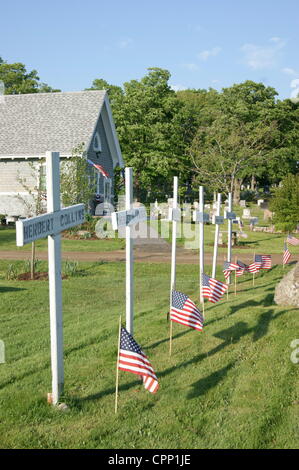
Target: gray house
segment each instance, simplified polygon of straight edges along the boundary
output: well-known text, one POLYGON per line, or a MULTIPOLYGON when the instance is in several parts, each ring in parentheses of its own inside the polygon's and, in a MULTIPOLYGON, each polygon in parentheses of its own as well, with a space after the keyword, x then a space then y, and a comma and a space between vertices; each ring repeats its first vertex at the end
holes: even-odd
POLYGON ((92 183, 95 189, 94 210, 97 202, 112 202, 114 194, 114 170, 116 166, 123 167, 124 165, 109 102, 107 91, 83 91, 81 92, 70 92, 6 95, 0 102, 0 214, 11 216, 27 216, 26 208, 21 199, 29 198, 29 194, 19 180, 20 176, 26 179, 26 185, 31 188, 37 186, 36 178, 32 174, 32 162, 34 167, 39 167, 38 175, 43 175, 43 162, 46 151, 60 151, 61 164, 71 157, 73 149, 83 142, 87 158, 96 164, 100 165, 108 177, 105 177, 91 165, 93 174, 92 183))

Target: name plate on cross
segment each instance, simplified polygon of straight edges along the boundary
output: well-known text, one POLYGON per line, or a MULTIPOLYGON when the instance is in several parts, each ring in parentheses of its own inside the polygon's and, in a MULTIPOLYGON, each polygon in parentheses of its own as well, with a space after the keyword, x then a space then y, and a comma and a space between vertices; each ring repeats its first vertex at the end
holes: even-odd
POLYGON ((208 213, 202 212, 195 210, 197 211, 193 211, 193 220, 194 222, 205 223, 210 222, 210 218, 208 213))
POLYGON ((224 218, 229 220, 233 220, 236 219, 236 214, 233 212, 232 212, 225 210, 224 213, 224 218))
POLYGON ((213 215, 212 218, 212 223, 218 225, 224 224, 224 217, 222 216, 213 215))
POLYGON ((146 209, 143 207, 139 208, 133 208, 129 210, 125 210, 116 212, 113 212, 111 215, 112 226, 113 230, 118 230, 120 227, 131 226, 140 222, 145 221, 147 220, 147 216, 146 209))
POLYGON ((59 233, 74 226, 82 224, 85 220, 84 213, 84 204, 79 204, 67 207, 55 212, 45 214, 32 218, 16 221, 16 245, 21 246, 47 236, 59 233))

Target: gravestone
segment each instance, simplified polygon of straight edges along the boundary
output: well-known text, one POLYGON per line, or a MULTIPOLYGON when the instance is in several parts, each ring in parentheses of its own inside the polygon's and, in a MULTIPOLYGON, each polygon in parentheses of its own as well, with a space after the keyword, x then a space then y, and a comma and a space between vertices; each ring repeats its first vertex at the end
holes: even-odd
POLYGON ((251 213, 250 209, 244 209, 243 212, 242 218, 246 219, 250 219, 251 217, 251 213))
POLYGON ((240 205, 239 203, 240 206, 245 208, 246 206, 246 200, 240 200, 240 205))
POLYGON ((265 203, 264 202, 264 199, 259 199, 257 202, 257 204, 260 208, 261 204, 265 203))
POLYGON ((299 307, 299 263, 297 263, 295 267, 290 271, 286 274, 276 287, 275 292, 274 300, 276 304, 281 305, 285 305, 299 307))
POLYGON ((265 209, 264 212, 263 219, 266 221, 272 218, 273 216, 273 211, 272 213, 269 209, 265 209))

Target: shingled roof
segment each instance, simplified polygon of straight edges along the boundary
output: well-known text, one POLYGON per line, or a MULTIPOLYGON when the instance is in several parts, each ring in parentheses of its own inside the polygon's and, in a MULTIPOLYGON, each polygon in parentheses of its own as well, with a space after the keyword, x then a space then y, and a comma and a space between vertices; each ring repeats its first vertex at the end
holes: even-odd
MULTIPOLYGON (((87 147, 91 139, 100 113, 104 105, 108 100, 106 91, 82 91, 76 92, 41 93, 32 94, 6 95, 0 103, 0 156, 41 156, 47 151, 59 151, 61 155, 70 155, 73 148, 83 141, 87 147)), ((112 132, 115 133, 113 121, 110 114, 112 125, 112 132)))

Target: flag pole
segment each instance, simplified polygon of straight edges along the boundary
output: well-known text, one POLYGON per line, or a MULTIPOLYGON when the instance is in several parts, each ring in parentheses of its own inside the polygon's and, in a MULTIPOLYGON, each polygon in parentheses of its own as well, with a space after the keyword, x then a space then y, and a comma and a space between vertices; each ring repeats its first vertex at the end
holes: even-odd
POLYGON ((115 401, 115 414, 117 413, 118 403, 118 392, 119 374, 119 364, 120 346, 121 327, 121 316, 120 314, 119 321, 119 326, 118 345, 118 352, 116 370, 116 382, 115 401))
MULTIPOLYGON (((255 284, 255 274, 253 271, 253 287, 255 284)), ((255 252, 254 250, 253 258, 253 262, 255 262, 255 252)))
MULTIPOLYGON (((215 229, 214 248, 213 259, 212 274, 212 278, 215 278, 216 276, 217 259, 218 247, 218 243, 220 226, 219 224, 215 224, 215 229)), ((219 216, 220 216, 221 210, 221 193, 218 193, 217 200, 217 210, 216 215, 219 216)))
POLYGON ((203 297, 202 304, 202 311, 203 321, 205 318, 205 306, 204 308, 205 304, 205 300, 203 297))
MULTIPOLYGON (((203 294, 202 290, 204 267, 204 224, 203 219, 202 220, 199 224, 199 270, 200 292, 200 297, 199 299, 202 304, 203 301, 203 294)), ((204 209, 204 193, 203 186, 199 186, 199 210, 203 218, 204 209)))
MULTIPOLYGON (((172 293, 176 286, 176 243, 177 221, 174 213, 172 216, 172 241, 171 264, 171 275, 170 298, 170 312, 172 305, 172 293)), ((178 191, 178 178, 176 175, 173 180, 173 209, 177 209, 178 191)), ((171 357, 172 349, 172 337, 173 327, 172 323, 170 316, 171 316, 169 312, 170 330, 169 355, 171 357)))
POLYGON ((284 239, 284 243, 283 254, 283 260, 282 265, 283 263, 283 270, 285 268, 284 257, 284 248, 285 250, 286 239, 284 239))

